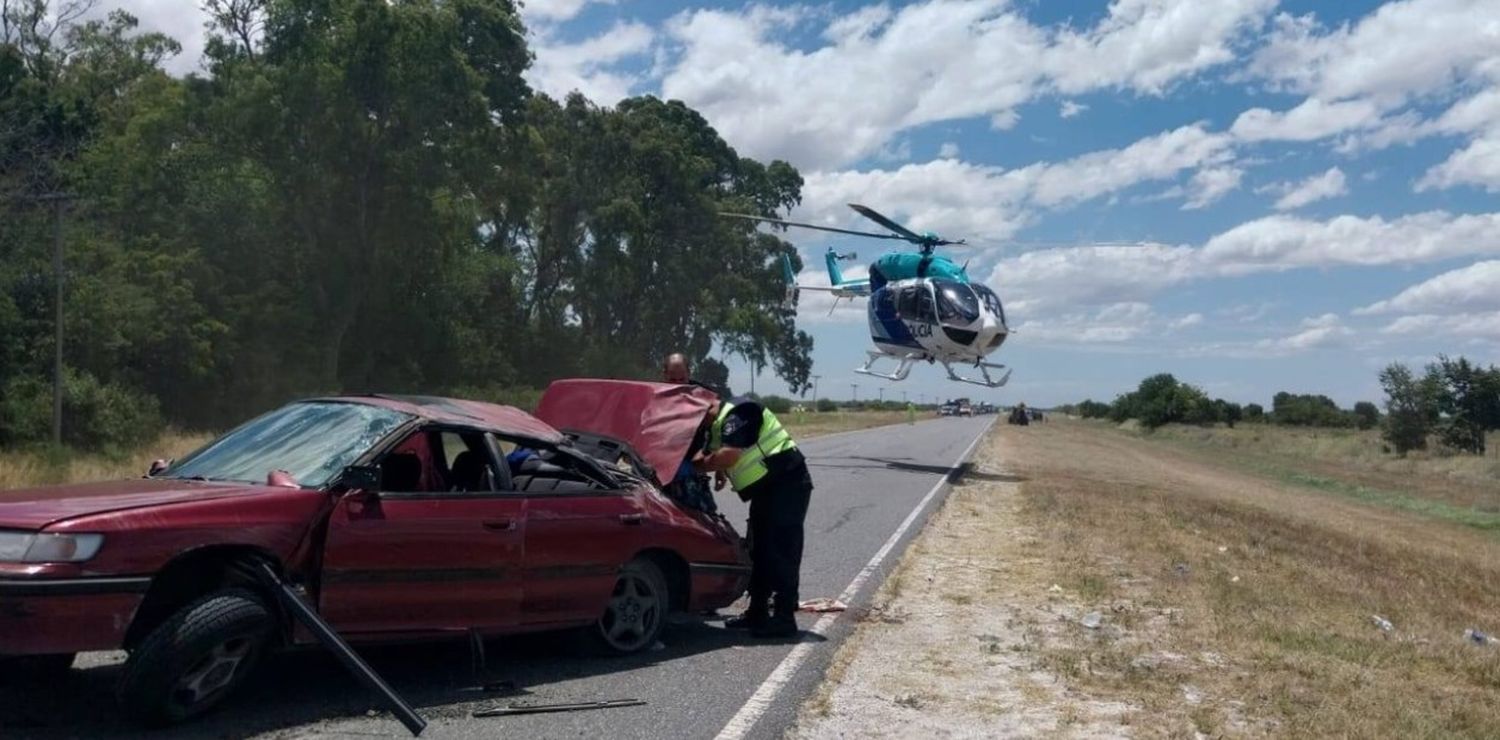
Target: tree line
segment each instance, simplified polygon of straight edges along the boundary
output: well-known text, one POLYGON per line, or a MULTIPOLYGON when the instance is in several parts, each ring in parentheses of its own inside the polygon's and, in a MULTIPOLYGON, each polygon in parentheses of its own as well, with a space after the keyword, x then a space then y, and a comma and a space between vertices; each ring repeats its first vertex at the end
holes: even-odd
POLYGON ((795 311, 781 305, 780 255, 801 264, 789 243, 717 214, 720 210, 781 215, 800 201, 802 178, 790 164, 742 158, 697 112, 682 103, 638 96, 604 108, 576 94, 559 101, 529 89, 522 76, 533 59, 511 0, 211 0, 202 71, 176 78, 162 68, 181 46, 161 33, 142 33, 129 13, 88 14, 92 0, 0 0, 0 446, 45 438, 50 411, 53 316, 51 248, 57 222, 64 241, 65 442, 77 446, 125 445, 153 436, 163 423, 215 429, 293 397, 329 392, 418 391, 524 402, 555 376, 651 377, 666 352, 684 351, 701 371, 728 376, 718 357, 736 355, 774 370, 796 393, 809 384, 811 338, 794 327, 795 311))
POLYGON ((1420 376, 1403 363, 1393 363, 1381 371, 1378 378, 1386 395, 1384 415, 1374 402, 1362 401, 1345 410, 1325 395, 1276 393, 1269 411, 1257 403, 1242 404, 1211 398, 1197 387, 1164 373, 1143 379, 1136 390, 1119 395, 1111 404, 1090 400, 1058 408, 1062 411, 1088 419, 1106 419, 1119 423, 1133 419, 1149 430, 1173 423, 1204 425, 1223 423, 1232 428, 1240 421, 1304 427, 1350 427, 1364 430, 1378 427, 1390 450, 1400 454, 1428 448, 1431 438, 1447 450, 1471 454, 1485 454, 1487 432, 1500 430, 1500 367, 1481 367, 1462 357, 1439 356, 1438 361, 1427 365, 1420 376))

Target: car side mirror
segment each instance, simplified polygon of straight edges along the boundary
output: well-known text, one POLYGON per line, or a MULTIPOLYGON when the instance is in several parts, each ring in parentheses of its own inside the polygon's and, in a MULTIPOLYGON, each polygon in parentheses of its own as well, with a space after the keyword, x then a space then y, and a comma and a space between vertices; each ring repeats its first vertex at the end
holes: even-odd
POLYGON ((345 468, 338 478, 338 483, 343 487, 352 491, 357 490, 374 494, 379 491, 382 477, 381 468, 375 465, 352 465, 345 468))
POLYGON ((146 477, 154 477, 164 472, 170 467, 171 461, 164 459, 157 459, 152 462, 149 467, 147 472, 146 477))

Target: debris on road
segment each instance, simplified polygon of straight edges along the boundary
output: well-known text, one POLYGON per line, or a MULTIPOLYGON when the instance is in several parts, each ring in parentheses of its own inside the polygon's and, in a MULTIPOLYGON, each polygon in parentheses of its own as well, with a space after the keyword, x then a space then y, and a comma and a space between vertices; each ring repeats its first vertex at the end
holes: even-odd
POLYGON ((1371 620, 1378 628, 1384 632, 1390 632, 1394 629, 1394 625, 1387 619, 1379 615, 1372 615, 1371 620))
POLYGON ((1054 593, 1060 593, 1064 590, 1060 585, 1056 584, 1052 584, 1048 590, 1049 592, 1054 593))
POLYGON ((646 701, 638 699, 617 699, 593 702, 567 703, 535 705, 519 705, 513 704, 509 706, 476 711, 471 715, 476 718, 579 711, 646 705, 646 701))
POLYGON ((1500 643, 1500 640, 1483 632, 1473 628, 1465 629, 1464 636, 1465 640, 1480 645, 1492 645, 1500 643))
POLYGON ((1082 617, 1079 623, 1086 628, 1093 630, 1099 628, 1102 624, 1102 615, 1098 612, 1090 612, 1082 617))
POLYGON ((847 605, 843 602, 833 598, 823 597, 801 601, 798 607, 799 611, 815 613, 842 612, 847 610, 847 605))
POLYGON ((318 614, 303 598, 294 587, 284 581, 270 564, 257 562, 260 577, 274 589, 282 605, 300 622, 351 672, 369 688, 383 697, 392 712, 413 736, 419 736, 426 727, 426 721, 419 715, 371 668, 349 646, 318 614))

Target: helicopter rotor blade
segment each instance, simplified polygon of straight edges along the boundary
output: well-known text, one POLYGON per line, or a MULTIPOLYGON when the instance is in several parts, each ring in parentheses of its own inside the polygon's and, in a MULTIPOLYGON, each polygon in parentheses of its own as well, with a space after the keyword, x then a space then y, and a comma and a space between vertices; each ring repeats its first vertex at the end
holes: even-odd
POLYGON ((873 238, 907 241, 905 237, 888 234, 882 234, 837 228, 752 215, 728 212, 719 212, 720 216, 795 227, 873 238))
POLYGON ((868 207, 860 204, 849 203, 849 207, 868 219, 896 233, 906 240, 915 243, 928 243, 927 239, 868 207))

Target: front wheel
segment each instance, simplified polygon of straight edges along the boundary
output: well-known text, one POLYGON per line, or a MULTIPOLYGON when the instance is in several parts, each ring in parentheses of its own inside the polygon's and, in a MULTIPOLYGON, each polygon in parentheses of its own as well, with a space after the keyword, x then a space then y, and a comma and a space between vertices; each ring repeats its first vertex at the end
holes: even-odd
POLYGON ((656 643, 663 629, 670 604, 667 582, 660 568, 649 559, 637 558, 621 568, 604 613, 589 630, 591 640, 599 652, 610 655, 627 655, 643 651, 656 643))
POLYGON ((274 623, 270 610, 259 596, 244 589, 227 589, 212 593, 187 605, 153 630, 128 658, 116 696, 123 712, 142 723, 158 726, 182 721, 212 709, 242 683, 265 651, 274 623))

